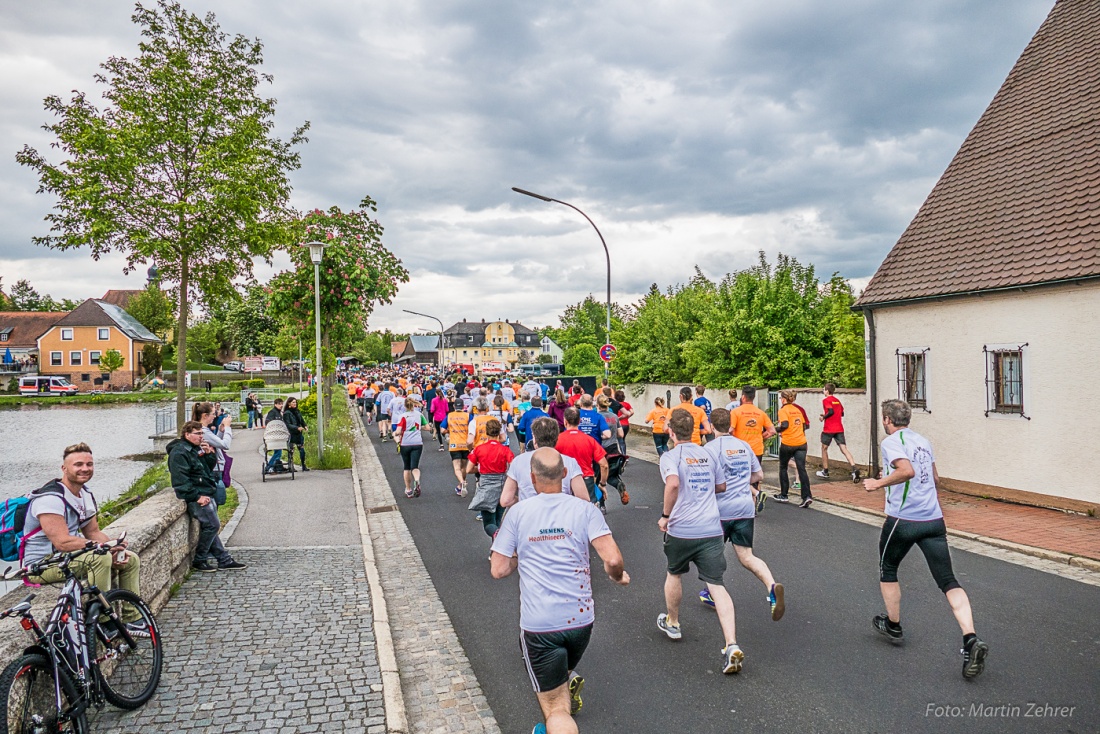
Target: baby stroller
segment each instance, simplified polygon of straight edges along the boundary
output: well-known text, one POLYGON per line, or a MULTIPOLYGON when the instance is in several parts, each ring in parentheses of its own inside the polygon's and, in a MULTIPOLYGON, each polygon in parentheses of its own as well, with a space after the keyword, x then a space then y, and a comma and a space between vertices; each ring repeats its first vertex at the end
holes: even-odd
POLYGON ((266 425, 263 439, 264 443, 262 470, 262 481, 266 482, 267 474, 289 474, 292 482, 295 478, 295 472, 292 453, 289 441, 290 437, 289 431, 284 422, 280 420, 271 420, 266 425), (271 460, 275 452, 281 452, 279 459, 271 460))
POLYGON ((618 441, 613 439, 603 446, 607 452, 606 459, 608 463, 608 471, 607 484, 616 489, 619 494, 621 503, 625 506, 630 501, 626 483, 621 476, 630 457, 622 452, 618 441))

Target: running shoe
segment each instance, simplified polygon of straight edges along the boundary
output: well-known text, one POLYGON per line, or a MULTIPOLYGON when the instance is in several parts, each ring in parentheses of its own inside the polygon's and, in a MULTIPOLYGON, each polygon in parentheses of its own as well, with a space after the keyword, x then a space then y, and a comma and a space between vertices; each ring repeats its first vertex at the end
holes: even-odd
POLYGON ((756 513, 758 514, 764 510, 767 497, 766 493, 760 490, 757 494, 755 506, 756 513))
POLYGON ((455 495, 460 497, 464 496, 464 490, 462 486, 461 485, 457 485, 454 490, 455 495))
POLYGON ((414 497, 421 497, 421 489, 420 482, 416 481, 414 484, 414 497))
POLYGON ((794 489, 799 490, 801 489, 801 484, 800 480, 798 481, 793 482, 793 485, 792 485, 794 489))
POLYGON ((715 603, 713 599, 710 594, 708 589, 705 588, 699 592, 699 598, 701 603, 710 607, 711 608, 715 608, 715 603))
POLYGON ((410 488, 405 490, 405 495, 407 498, 411 498, 415 497, 413 489, 410 488))
POLYGON ((904 635, 900 625, 895 628, 891 628, 888 624, 888 616, 884 614, 880 614, 873 617, 873 625, 876 630, 891 640, 897 642, 903 640, 904 635))
POLYGON ((445 449, 444 445, 441 444, 438 449, 439 452, 443 452, 445 449))
POLYGON ((682 638, 681 628, 679 624, 674 625, 668 622, 667 619, 668 615, 662 612, 657 619, 657 627, 661 630, 672 640, 678 640, 682 638))
POLYGON ((540 722, 540 723, 536 724, 532 731, 532 734, 547 734, 547 730, 544 723, 540 722))
POLYGON ((467 493, 467 489, 466 485, 461 485, 461 489, 459 493, 460 498, 461 497, 466 497, 468 492, 467 493))
POLYGON ((480 522, 481 520, 482 522, 482 515, 480 512, 475 515, 475 520, 480 522))
POLYGON ((816 476, 822 478, 829 478, 829 473, 827 469, 823 469, 816 472, 816 476))
POLYGON ((607 509, 605 503, 601 501, 599 504, 599 508, 602 514, 605 516, 607 515, 607 509))
POLYGON ((740 672, 743 666, 744 654, 736 644, 730 644, 725 647, 722 652, 724 661, 722 673, 726 674, 732 674, 740 672))
POLYGON ((570 707, 571 715, 576 715, 581 709, 583 705, 581 695, 585 682, 585 678, 575 674, 569 681, 570 707))
POLYGON ((784 589, 783 584, 777 583, 772 585, 768 598, 773 621, 779 621, 783 616, 785 612, 784 589))
POLYGON ((776 494, 772 496, 776 502, 785 503, 789 502, 788 496, 780 494, 776 494))
POLYGON ((851 471, 852 482, 858 484, 861 478, 860 469, 856 468, 851 471))
POLYGON ((812 505, 813 501, 813 497, 808 497, 800 502, 799 507, 804 509, 808 508, 812 505))
POLYGON ((960 651, 964 657, 962 673, 964 678, 971 679, 980 675, 984 669, 985 659, 989 651, 989 645, 976 637, 969 646, 965 646, 960 651))

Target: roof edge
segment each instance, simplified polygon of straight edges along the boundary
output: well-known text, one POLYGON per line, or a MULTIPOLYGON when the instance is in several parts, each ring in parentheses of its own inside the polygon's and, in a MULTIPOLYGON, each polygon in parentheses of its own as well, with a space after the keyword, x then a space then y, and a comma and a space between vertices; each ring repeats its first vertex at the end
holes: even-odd
POLYGON ((1047 287, 1083 283, 1091 281, 1100 281, 1100 273, 1057 280, 1026 284, 1022 284, 993 288, 979 289, 911 298, 873 302, 865 304, 856 303, 851 306, 849 310, 856 312, 875 310, 881 308, 944 300, 971 296, 1037 289, 1047 287))

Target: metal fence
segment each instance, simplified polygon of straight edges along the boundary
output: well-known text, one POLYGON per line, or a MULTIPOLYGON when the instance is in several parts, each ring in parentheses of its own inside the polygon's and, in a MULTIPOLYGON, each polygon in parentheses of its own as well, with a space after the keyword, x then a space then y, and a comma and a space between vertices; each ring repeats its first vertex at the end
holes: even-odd
MULTIPOLYGON (((768 391, 768 406, 766 413, 773 422, 777 422, 777 418, 780 406, 780 396, 778 391, 768 391)), ((765 455, 772 458, 778 458, 779 453, 780 437, 777 435, 765 441, 765 455)))
POLYGON ((259 400, 265 409, 270 409, 275 399, 280 397, 285 399, 288 396, 297 394, 297 383, 286 386, 286 388, 270 387, 242 390, 240 394, 240 403, 243 405, 249 394, 255 394, 257 400, 259 400))
MULTIPOLYGON (((176 407, 173 405, 169 407, 158 408, 155 413, 155 435, 162 435, 168 433, 177 433, 179 428, 176 416, 176 407)), ((222 402, 221 407, 233 422, 240 420, 240 412, 243 404, 239 402, 222 402)), ((194 401, 188 401, 185 405, 184 416, 190 416, 194 405, 194 401)))

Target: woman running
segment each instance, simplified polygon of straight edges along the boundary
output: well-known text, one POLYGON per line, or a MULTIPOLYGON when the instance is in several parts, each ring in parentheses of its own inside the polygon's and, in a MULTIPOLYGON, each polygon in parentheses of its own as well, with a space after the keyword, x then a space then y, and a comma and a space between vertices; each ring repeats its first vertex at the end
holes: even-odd
POLYGON ((808 508, 813 502, 806 465, 807 443, 805 431, 808 425, 808 419, 803 409, 795 403, 797 391, 788 389, 780 392, 783 405, 779 410, 775 428, 780 433, 781 439, 779 458, 780 493, 774 496, 777 502, 788 503, 789 480, 788 469, 790 461, 794 459, 800 484, 801 496, 800 508, 808 508))
POLYGON ((394 437, 399 446, 399 452, 402 459, 406 498, 420 497, 421 493, 419 464, 423 449, 423 429, 429 425, 427 419, 420 411, 419 401, 413 397, 407 397, 404 402, 405 410, 394 426, 394 437))
POLYGON ((546 411, 549 416, 557 421, 559 425, 559 429, 564 430, 565 426, 564 414, 566 409, 570 407, 569 403, 562 388, 558 388, 555 392, 553 398, 547 406, 546 411))
POLYGON ((664 399, 657 396, 654 400, 654 407, 646 416, 644 423, 651 426, 654 444, 659 457, 668 451, 669 438, 667 424, 671 412, 666 408, 664 399))

